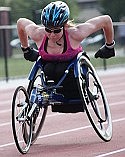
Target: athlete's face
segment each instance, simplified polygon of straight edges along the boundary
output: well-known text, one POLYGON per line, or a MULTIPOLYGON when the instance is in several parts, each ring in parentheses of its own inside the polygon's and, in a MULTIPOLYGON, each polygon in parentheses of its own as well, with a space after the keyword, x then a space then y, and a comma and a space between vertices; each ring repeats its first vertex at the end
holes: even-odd
POLYGON ((63 32, 63 27, 59 28, 50 28, 52 29, 45 27, 46 35, 47 35, 49 39, 56 40, 57 40, 62 36, 63 32))

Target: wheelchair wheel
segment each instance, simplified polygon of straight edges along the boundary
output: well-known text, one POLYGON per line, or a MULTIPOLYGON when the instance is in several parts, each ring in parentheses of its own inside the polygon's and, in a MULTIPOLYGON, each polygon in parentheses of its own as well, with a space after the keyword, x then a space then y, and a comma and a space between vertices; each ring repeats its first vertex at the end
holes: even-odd
POLYGON ((110 110, 106 95, 100 80, 94 68, 90 62, 89 60, 84 57, 81 56, 79 59, 78 64, 78 85, 81 97, 84 103, 84 105, 88 118, 90 121, 94 129, 100 138, 105 141, 110 141, 112 137, 112 123, 110 110), (86 73, 83 73, 84 70, 82 69, 87 68, 86 73))
POLYGON ((19 152, 23 154, 27 153, 30 147, 32 138, 32 121, 31 117, 29 120, 27 117, 30 107, 28 95, 24 87, 22 86, 18 86, 20 87, 17 87, 14 93, 12 103, 12 127, 14 139, 18 150, 19 150, 19 152))
MULTIPOLYGON (((42 127, 44 123, 47 112, 48 107, 46 106, 43 107, 38 105, 35 111, 34 110, 33 119, 33 128, 32 143, 33 143, 35 142, 37 138, 41 131, 42 127)), ((28 88, 27 92, 28 90, 29 98, 30 96, 30 95, 34 87, 36 87, 41 86, 42 88, 42 83, 41 78, 42 76, 42 80, 45 81, 44 75, 41 75, 41 69, 37 69, 39 70, 37 71, 35 76, 34 79, 29 82, 28 88)))

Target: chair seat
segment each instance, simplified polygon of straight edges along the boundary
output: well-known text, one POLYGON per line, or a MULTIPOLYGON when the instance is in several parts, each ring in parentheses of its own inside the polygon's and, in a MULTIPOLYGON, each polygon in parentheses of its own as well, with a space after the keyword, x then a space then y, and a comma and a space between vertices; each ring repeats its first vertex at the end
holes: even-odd
POLYGON ((68 113, 70 113, 84 112, 83 102, 81 100, 77 100, 73 99, 75 100, 70 100, 64 103, 58 103, 54 104, 51 106, 52 112, 68 113))

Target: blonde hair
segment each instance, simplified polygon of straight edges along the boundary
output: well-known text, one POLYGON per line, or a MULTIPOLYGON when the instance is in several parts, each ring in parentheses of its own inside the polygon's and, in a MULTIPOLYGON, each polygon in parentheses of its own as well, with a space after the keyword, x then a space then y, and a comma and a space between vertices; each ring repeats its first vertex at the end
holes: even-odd
POLYGON ((69 28, 70 27, 74 27, 75 25, 75 23, 73 23, 74 19, 72 20, 68 20, 65 24, 65 26, 69 28))

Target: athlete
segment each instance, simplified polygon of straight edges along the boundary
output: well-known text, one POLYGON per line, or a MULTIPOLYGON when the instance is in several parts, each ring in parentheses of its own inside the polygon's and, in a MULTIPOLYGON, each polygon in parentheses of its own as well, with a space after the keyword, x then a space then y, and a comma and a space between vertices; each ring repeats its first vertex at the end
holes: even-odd
MULTIPOLYGON (((115 56, 115 52, 114 47, 115 43, 114 38, 114 33, 112 20, 109 15, 104 15, 100 16, 90 19, 84 23, 81 23, 77 25, 74 24, 69 20, 70 12, 69 8, 65 2, 59 1, 49 3, 42 11, 41 20, 42 26, 37 25, 32 21, 28 19, 24 18, 20 18, 17 22, 17 28, 22 50, 24 53, 24 59, 31 61, 36 61, 39 55, 41 56, 44 66, 44 70, 48 80, 53 79, 56 83, 64 72, 68 64, 76 57, 79 52, 83 51, 81 45, 81 41, 96 31, 103 30, 105 38, 105 43, 95 54, 95 58, 105 58, 107 59, 115 56), (37 44, 38 52, 33 48, 31 48, 28 42, 28 38, 30 38, 37 44)), ((63 85, 64 87, 62 93, 68 98, 75 98, 79 97, 77 86, 73 74, 73 69, 66 79, 63 85)))

